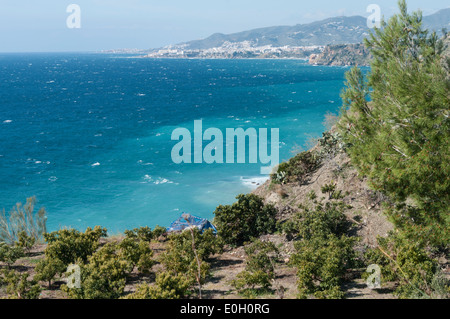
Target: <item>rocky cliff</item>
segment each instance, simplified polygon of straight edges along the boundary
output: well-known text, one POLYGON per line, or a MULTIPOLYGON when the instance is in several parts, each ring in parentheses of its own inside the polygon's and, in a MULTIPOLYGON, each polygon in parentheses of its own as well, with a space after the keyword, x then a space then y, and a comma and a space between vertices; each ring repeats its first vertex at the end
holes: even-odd
POLYGON ((368 49, 362 44, 349 44, 347 45, 334 45, 326 46, 323 52, 319 54, 313 54, 310 56, 309 63, 315 65, 343 66, 366 66, 370 64, 371 55, 368 49))

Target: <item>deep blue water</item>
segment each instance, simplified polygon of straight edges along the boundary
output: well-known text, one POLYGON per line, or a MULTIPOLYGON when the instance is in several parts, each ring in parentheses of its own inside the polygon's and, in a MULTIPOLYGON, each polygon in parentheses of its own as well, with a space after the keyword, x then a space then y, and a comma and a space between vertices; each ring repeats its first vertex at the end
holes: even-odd
POLYGON ((237 194, 250 191, 253 179, 259 177, 260 164, 174 164, 171 159, 171 149, 177 143, 171 140, 171 132, 178 127, 193 128, 193 120, 203 119, 204 130, 209 127, 226 128, 280 128, 280 157, 285 160, 291 157, 293 149, 303 146, 310 136, 321 136, 325 112, 337 112, 341 103, 339 95, 343 85, 345 68, 308 66, 305 62, 296 60, 160 60, 128 58, 124 56, 87 54, 0 54, 0 206, 8 210, 17 202, 24 202, 27 197, 37 196, 39 206, 47 208, 49 230, 55 230, 66 225, 81 229, 87 226, 103 225, 113 233, 132 227, 158 224, 167 226, 184 211, 211 219, 216 205, 232 203, 237 194))

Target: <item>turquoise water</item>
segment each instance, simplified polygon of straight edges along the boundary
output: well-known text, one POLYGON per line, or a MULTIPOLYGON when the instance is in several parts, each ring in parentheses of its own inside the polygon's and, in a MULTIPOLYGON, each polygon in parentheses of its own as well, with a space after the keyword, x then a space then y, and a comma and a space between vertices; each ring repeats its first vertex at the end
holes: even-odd
POLYGON ((0 60, 0 207, 9 208, 31 196, 37 196, 39 206, 45 206, 48 212, 48 224, 50 231, 66 226, 82 229, 88 226, 103 225, 113 233, 132 227, 147 225, 152 227, 157 224, 167 226, 184 211, 211 219, 216 205, 232 203, 237 194, 250 191, 261 178, 260 172, 261 164, 174 164, 171 159, 171 151, 176 142, 171 140, 171 132, 179 126, 193 130, 193 121, 203 119, 203 128, 216 127, 225 132, 225 128, 280 128, 280 156, 284 161, 293 155, 293 151, 304 145, 308 138, 320 136, 324 128, 322 123, 327 112, 337 112, 341 103, 339 95, 343 85, 345 68, 308 66, 304 61, 292 60, 160 60, 129 58, 118 55, 72 54, 1 54, 0 60))

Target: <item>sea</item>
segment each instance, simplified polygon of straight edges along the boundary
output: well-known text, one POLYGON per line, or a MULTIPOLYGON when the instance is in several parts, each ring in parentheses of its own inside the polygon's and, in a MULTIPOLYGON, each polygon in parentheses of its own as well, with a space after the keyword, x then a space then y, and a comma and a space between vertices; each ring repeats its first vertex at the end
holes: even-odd
POLYGON ((8 212, 15 204, 35 195, 37 201, 36 210, 44 206, 48 214, 47 227, 51 231, 70 226, 80 230, 98 225, 108 228, 109 234, 116 234, 138 226, 168 226, 184 212, 212 220, 216 206, 232 204, 238 194, 249 193, 269 177, 260 173, 261 163, 222 164, 192 163, 175 164, 170 154, 176 143, 170 136, 177 127, 193 130, 195 120, 202 120, 203 129, 218 128, 225 134, 227 128, 279 128, 280 160, 286 160, 308 147, 325 130, 324 119, 327 113, 337 114, 342 104, 340 96, 347 67, 313 66, 302 60, 263 60, 149 59, 117 54, 71 53, 0 54, 0 208, 8 212))

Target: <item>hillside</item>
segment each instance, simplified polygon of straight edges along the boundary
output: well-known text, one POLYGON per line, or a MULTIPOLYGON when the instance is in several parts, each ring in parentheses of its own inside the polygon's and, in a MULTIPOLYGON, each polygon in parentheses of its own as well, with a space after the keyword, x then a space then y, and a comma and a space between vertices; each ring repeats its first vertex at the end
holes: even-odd
POLYGON ((363 44, 349 44, 347 45, 331 45, 325 47, 322 53, 316 54, 312 54, 309 59, 309 63, 315 65, 342 66, 355 66, 353 65, 362 66, 369 66, 371 57, 369 50, 367 50, 363 44))
POLYGON ((304 25, 288 26, 280 26, 256 29, 227 35, 219 33, 214 34, 203 40, 191 41, 177 46, 187 49, 205 49, 222 46, 226 42, 236 43, 247 41, 251 42, 255 46, 261 46, 270 45, 278 47, 287 46, 298 46, 325 45, 333 43, 357 43, 362 41, 368 34, 366 23, 366 19, 360 16, 352 17, 340 17, 332 18, 304 25))
MULTIPOLYGON (((265 202, 275 205, 278 212, 277 220, 281 222, 288 220, 297 212, 300 204, 304 203, 311 190, 322 196, 321 186, 335 181, 338 188, 350 192, 342 201, 353 207, 347 213, 348 220, 354 224, 355 233, 352 235, 362 238, 356 249, 362 251, 367 247, 376 247, 376 236, 385 236, 393 228, 381 211, 382 197, 369 189, 366 179, 360 177, 345 153, 338 154, 324 158, 319 169, 309 175, 305 183, 290 183, 283 185, 271 185, 270 180, 253 192, 264 198, 265 202)), ((205 283, 203 289, 204 298, 211 299, 238 299, 242 298, 230 283, 237 275, 245 269, 246 257, 243 246, 234 248, 226 246, 223 253, 214 255, 209 261, 211 265, 211 276, 205 283)), ((279 247, 281 263, 276 265, 275 272, 276 276, 273 283, 274 293, 262 296, 271 299, 295 299, 298 295, 296 269, 288 264, 295 251, 294 240, 287 238, 285 234, 262 235, 261 240, 272 242, 279 247)), ((355 269, 348 273, 348 280, 342 288, 348 299, 389 299, 393 298, 391 283, 385 283, 382 290, 369 290, 361 278, 361 269, 355 269)), ((23 273, 27 272, 33 277, 36 273, 36 266, 44 257, 44 251, 47 245, 37 245, 28 256, 17 261, 11 268, 23 273)), ((148 282, 151 277, 140 273, 135 270, 130 276, 125 289, 126 293, 135 292, 140 284, 148 282)), ((59 299, 68 297, 59 288, 64 281, 57 278, 51 289, 45 288, 41 295, 40 299, 59 299)), ((151 248, 155 253, 154 258, 158 259, 168 248, 168 239, 164 236, 151 242, 151 248)), ((101 245, 123 241, 124 235, 101 239, 101 245)), ((152 271, 157 273, 163 271, 163 265, 158 263, 152 267, 152 271)), ((6 297, 5 292, 0 289, 0 298, 6 297)), ((320 151, 320 147, 316 146, 313 151, 320 151)), ((41 285, 46 288, 45 283, 41 285)))
MULTIPOLYGON (((293 46, 322 46, 336 44, 347 44, 362 43, 363 39, 369 34, 369 30, 367 26, 367 19, 361 16, 354 16, 350 17, 342 16, 327 19, 307 24, 300 24, 293 26, 277 26, 261 28, 230 34, 216 33, 205 39, 191 41, 170 46, 168 47, 173 49, 196 50, 202 50, 220 47, 227 43, 236 43, 249 42, 252 46, 257 47, 265 46, 269 45, 274 47, 293 46)), ((441 10, 434 14, 424 17, 423 21, 426 28, 437 31, 450 26, 450 8, 441 10)))

